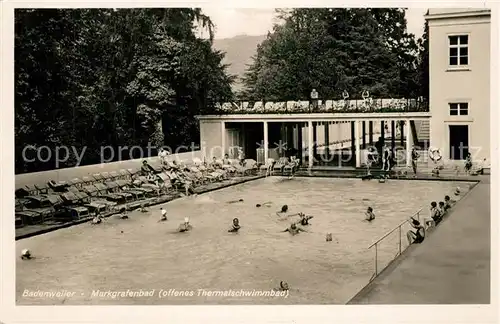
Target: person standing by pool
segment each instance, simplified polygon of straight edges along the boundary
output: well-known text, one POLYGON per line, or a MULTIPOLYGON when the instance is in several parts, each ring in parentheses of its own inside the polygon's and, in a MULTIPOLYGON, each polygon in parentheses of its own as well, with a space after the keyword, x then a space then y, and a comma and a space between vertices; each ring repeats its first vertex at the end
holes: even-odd
POLYGON ((411 231, 411 230, 407 232, 407 237, 409 244, 418 244, 422 243, 425 238, 425 228, 421 225, 419 221, 413 218, 411 218, 410 224, 415 230, 416 231, 411 231))
POLYGON ((373 209, 372 207, 368 207, 366 212, 365 213, 365 220, 369 222, 373 221, 375 218, 375 214, 373 213, 373 209))
POLYGON ((465 160, 465 171, 466 175, 470 175, 470 174, 472 167, 472 160, 471 153, 468 153, 465 160))
POLYGON ((413 171, 415 176, 417 175, 417 163, 419 156, 419 154, 416 149, 414 145, 412 148, 411 154, 412 164, 413 171))
POLYGON ((230 232, 234 233, 238 232, 241 227, 239 224, 239 219, 237 218, 235 218, 233 219, 232 228, 227 231, 230 232))

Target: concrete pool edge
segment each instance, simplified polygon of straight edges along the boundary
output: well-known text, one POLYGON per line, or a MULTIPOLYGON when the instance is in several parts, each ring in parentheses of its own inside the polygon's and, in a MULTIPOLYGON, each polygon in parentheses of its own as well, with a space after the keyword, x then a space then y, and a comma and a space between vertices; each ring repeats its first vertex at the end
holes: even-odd
MULTIPOLYGON (((387 180, 414 181, 426 181, 459 182, 471 182, 478 183, 483 181, 476 176, 469 178, 462 177, 458 178, 453 178, 449 177, 445 178, 435 177, 424 177, 420 176, 418 177, 408 177, 390 178, 387 180)), ((340 178, 357 179, 361 180, 361 176, 347 173, 342 174, 338 174, 325 172, 326 173, 308 174, 296 174, 295 177, 302 177, 325 178, 340 178)), ((281 176, 279 175, 272 175, 275 176, 281 176)), ((376 178, 372 180, 377 180, 376 178)))
MULTIPOLYGON (((53 225, 46 225, 48 227, 21 234, 15 236, 15 241, 17 241, 36 236, 49 233, 57 230, 67 228, 85 223, 90 221, 92 217, 82 219, 65 223, 53 225)), ((223 183, 219 186, 204 188, 198 190, 194 189, 196 194, 203 194, 237 185, 256 180, 261 179, 265 177, 265 175, 257 175, 246 178, 239 179, 235 182, 223 183)), ((171 197, 167 197, 147 206, 152 206, 169 202, 181 198, 177 196, 173 196, 171 197)), ((107 215, 106 217, 110 217, 119 213, 119 212, 107 215)))
MULTIPOLYGON (((413 244, 410 245, 396 257, 392 260, 370 281, 362 288, 351 298, 347 301, 346 305, 356 305, 360 304, 359 301, 363 300, 377 285, 378 281, 379 282, 388 276, 396 269, 410 256, 412 251, 422 246, 419 244, 417 245, 413 244)), ((452 214, 456 212, 459 208, 461 203, 474 191, 482 181, 480 180, 474 182, 467 193, 462 197, 450 211, 450 213, 446 214, 439 226, 440 227, 449 219, 452 214)), ((438 227, 431 229, 427 231, 431 235, 438 227)))

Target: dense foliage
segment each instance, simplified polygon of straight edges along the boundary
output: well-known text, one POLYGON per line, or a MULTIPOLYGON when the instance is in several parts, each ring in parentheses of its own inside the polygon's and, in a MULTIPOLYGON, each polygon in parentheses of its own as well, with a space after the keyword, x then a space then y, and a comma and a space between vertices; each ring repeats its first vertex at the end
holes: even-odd
MULTIPOLYGON (((58 146, 74 147, 80 154, 86 146, 82 164, 100 163, 101 147, 135 146, 146 147, 150 141, 155 146, 167 145, 173 148, 199 141, 197 123, 194 116, 214 106, 215 102, 231 100, 232 77, 228 75, 222 61, 224 54, 212 49, 213 23, 199 9, 179 8, 158 9, 41 9, 15 10, 15 107, 16 173, 38 171, 54 168, 54 160, 27 162, 23 160, 22 149, 29 145, 39 148, 44 146, 54 149, 58 146), (210 31, 211 39, 202 39, 196 36, 200 28, 210 31)), ((71 158, 59 166, 72 166, 76 162, 73 152, 71 158)), ((129 158, 126 152, 122 158, 129 158)))
POLYGON ((256 55, 244 78, 245 90, 241 95, 241 99, 273 101, 278 100, 308 100, 313 87, 317 90, 321 98, 336 99, 341 98, 344 90, 348 91, 351 98, 360 98, 363 91, 368 90, 373 97, 384 98, 416 97, 421 95, 420 85, 421 75, 418 66, 422 64, 419 55, 419 47, 413 35, 407 32, 404 9, 392 8, 345 9, 339 8, 300 8, 289 10, 277 10, 281 21, 258 48, 256 55))

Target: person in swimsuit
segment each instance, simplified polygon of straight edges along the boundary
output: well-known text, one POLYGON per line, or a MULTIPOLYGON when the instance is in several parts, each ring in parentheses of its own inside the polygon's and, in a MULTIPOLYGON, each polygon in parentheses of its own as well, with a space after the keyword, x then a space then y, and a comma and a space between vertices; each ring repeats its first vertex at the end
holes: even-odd
POLYGON ((102 223, 102 217, 98 214, 92 219, 92 223, 90 224, 95 225, 102 223))
POLYGON ((415 176, 417 175, 417 163, 419 156, 419 155, 415 147, 413 145, 411 153, 412 164, 412 168, 415 176))
POLYGON ((295 223, 292 223, 289 228, 286 229, 282 232, 288 232, 292 235, 295 235, 299 233, 300 232, 306 232, 305 230, 298 227, 297 226, 295 223))
POLYGON ((167 213, 165 209, 162 208, 160 209, 161 213, 161 217, 159 221, 160 222, 167 221, 167 213))
POLYGON ((456 201, 455 200, 451 200, 450 196, 446 195, 444 199, 445 205, 444 210, 445 208, 445 211, 449 210, 456 201))
POLYGON ((431 201, 430 214, 430 218, 426 219, 425 222, 427 228, 437 225, 437 224, 440 220, 440 215, 441 217, 438 207, 437 209, 437 204, 434 200, 432 203, 431 201))
POLYGON ((235 200, 229 201, 226 203, 231 204, 241 202, 245 201, 243 200, 245 199, 238 199, 240 200, 235 200))
POLYGON ((270 207, 272 204, 272 202, 265 202, 261 204, 256 204, 256 207, 264 207, 262 206, 270 207))
POLYGON ((309 220, 313 218, 315 216, 307 216, 303 213, 299 213, 300 218, 301 218, 299 222, 297 223, 299 223, 303 226, 311 225, 309 223, 309 220))
POLYGON ((470 174, 472 167, 472 160, 471 153, 468 153, 465 162, 465 171, 466 175, 470 175, 470 174))
POLYGON ((180 224, 179 229, 178 227, 178 232, 186 232, 192 230, 192 227, 189 222, 189 218, 185 216, 184 223, 180 224))
POLYGON ((438 208, 441 218, 440 216, 441 220, 440 218, 441 221, 443 217, 446 212, 445 203, 442 201, 441 200, 438 204, 438 208))
POLYGON ((369 222, 373 221, 375 218, 375 214, 373 213, 373 209, 372 207, 368 207, 366 212, 365 213, 365 220, 369 222))
POLYGON ((288 205, 283 205, 281 209, 281 211, 275 213, 277 214, 277 215, 281 217, 282 215, 286 215, 286 214, 288 211, 288 205))
POLYGON ((418 244, 422 243, 425 238, 425 228, 421 225, 419 221, 413 218, 412 218, 410 223, 411 225, 415 230, 416 231, 408 231, 407 236, 407 237, 409 244, 418 244))
POLYGON ((33 256, 32 256, 30 251, 27 249, 23 249, 21 253, 21 259, 25 260, 29 260, 33 259, 33 256))
POLYGON ((238 232, 241 227, 239 224, 239 219, 237 218, 235 218, 233 219, 232 228, 228 230, 228 232, 232 232, 234 233, 238 232))

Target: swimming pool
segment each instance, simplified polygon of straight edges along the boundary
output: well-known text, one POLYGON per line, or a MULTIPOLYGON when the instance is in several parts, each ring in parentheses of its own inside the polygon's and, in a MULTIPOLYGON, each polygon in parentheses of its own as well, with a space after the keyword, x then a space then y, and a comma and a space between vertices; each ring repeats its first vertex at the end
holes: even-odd
MULTIPOLYGON (((188 197, 152 207, 148 213, 132 212, 128 220, 113 218, 98 226, 84 224, 15 242, 18 256, 23 248, 29 248, 37 258, 30 261, 17 260, 16 299, 18 304, 199 304, 344 304, 368 283, 374 268, 374 252, 367 249, 369 245, 422 207, 426 218, 430 200, 441 201, 446 194, 451 196, 456 187, 460 186, 463 195, 469 188, 469 183, 426 181, 389 181, 385 183, 352 179, 312 178, 296 178, 289 180, 276 177, 269 177, 193 197, 188 197), (288 226, 289 221, 278 221, 275 212, 284 204, 289 204, 291 213, 301 211, 314 216, 307 232, 294 236, 280 232, 288 226), (281 280, 287 281, 291 288, 287 298, 253 296, 241 297, 207 296, 207 291, 243 290, 247 291, 267 291, 278 286, 281 280), (92 296, 92 292, 123 291, 153 292, 153 296, 92 296), (63 292, 73 293, 72 297, 28 297, 26 292, 63 292), (176 228, 188 215, 195 230, 187 233, 175 233, 176 228), (373 223, 364 222, 364 212, 368 206, 372 206, 377 217, 373 223), (237 234, 227 232, 234 217, 239 217, 242 228, 237 234), (169 218, 168 222, 158 223, 161 207, 166 207, 169 218), (255 204, 272 201, 272 207, 257 208, 255 204), (325 242, 325 233, 333 233, 334 242, 325 242), (194 296, 179 296, 181 291, 192 291, 194 296), (162 298, 157 297, 161 289, 170 292, 162 298), (231 204, 226 202, 241 199, 245 201, 231 204)), ((391 260, 398 250, 398 237, 394 235, 383 242, 379 249, 379 269, 391 260)))

